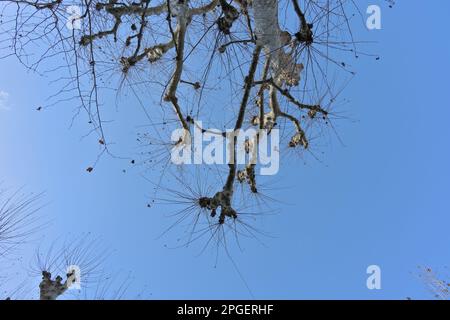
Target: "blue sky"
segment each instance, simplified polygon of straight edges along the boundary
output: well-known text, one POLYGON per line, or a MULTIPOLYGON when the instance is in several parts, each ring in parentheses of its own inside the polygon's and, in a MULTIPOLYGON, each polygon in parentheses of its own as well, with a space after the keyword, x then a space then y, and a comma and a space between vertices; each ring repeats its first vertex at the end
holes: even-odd
MULTIPOLYGON (((350 101, 345 110, 353 121, 339 120, 337 129, 345 144, 334 143, 320 162, 313 159, 283 167, 277 178, 281 191, 274 191, 283 202, 278 204, 279 214, 262 218, 257 225, 275 237, 262 239, 265 246, 251 239, 242 240, 242 251, 232 250, 232 257, 255 298, 317 299, 380 299, 431 298, 415 275, 418 264, 440 269, 450 265, 448 246, 450 242, 448 192, 450 185, 450 125, 450 91, 448 87, 448 75, 450 71, 450 44, 447 40, 447 14, 450 9, 449 1, 438 0, 428 1, 397 1, 391 10, 382 1, 382 31, 360 31, 360 36, 378 42, 370 49, 380 54, 381 60, 361 59, 357 66, 358 73, 343 93, 350 101), (366 289, 366 267, 373 264, 380 265, 382 272, 382 290, 366 289)), ((199 247, 171 249, 165 245, 177 239, 176 233, 157 238, 170 222, 164 215, 166 209, 157 206, 146 208, 153 187, 141 174, 148 174, 143 167, 132 167, 129 161, 104 157, 92 173, 88 174, 85 169, 94 162, 99 150, 95 137, 81 138, 89 128, 80 121, 70 128, 73 105, 62 103, 40 112, 36 110, 56 88, 57 84, 49 85, 50 79, 28 72, 16 60, 8 58, 0 61, 0 177, 8 186, 24 186, 31 191, 45 191, 49 203, 42 212, 54 222, 45 232, 47 239, 70 232, 75 234, 89 231, 100 236, 115 251, 110 260, 111 270, 132 271, 135 279, 129 291, 138 291, 145 287, 149 298, 252 298, 229 258, 222 252, 216 268, 214 248, 199 255, 199 247)), ((138 105, 110 111, 116 120, 108 127, 122 154, 137 155, 136 133, 142 114, 138 105)))

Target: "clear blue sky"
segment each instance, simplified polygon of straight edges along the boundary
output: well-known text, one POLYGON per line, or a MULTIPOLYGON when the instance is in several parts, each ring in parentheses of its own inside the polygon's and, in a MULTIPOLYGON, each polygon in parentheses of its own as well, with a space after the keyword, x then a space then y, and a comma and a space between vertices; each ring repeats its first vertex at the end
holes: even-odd
MULTIPOLYGON (((450 3, 444 0, 424 1, 400 1, 390 10, 381 0, 382 12, 382 31, 361 31, 356 35, 379 42, 370 50, 380 54, 382 60, 366 59, 359 61, 357 75, 342 95, 350 100, 346 111, 355 121, 338 121, 338 131, 346 146, 334 143, 321 162, 310 159, 306 163, 282 167, 278 185, 286 187, 279 197, 290 205, 279 203, 280 214, 264 217, 261 226, 276 237, 263 239, 265 247, 250 238, 242 241, 243 252, 233 249, 232 256, 255 298, 318 299, 336 298, 377 299, 431 298, 414 274, 419 264, 439 268, 450 265, 449 245, 450 135, 450 91, 448 78, 450 71, 450 43, 448 39, 448 15, 450 3), (380 265, 382 272, 382 290, 369 291, 366 287, 366 267, 373 264, 380 265)), ((150 298, 250 298, 248 291, 228 258, 223 253, 215 269, 215 250, 208 250, 198 257, 198 247, 171 249, 164 246, 178 236, 173 234, 157 239, 169 222, 164 216, 164 207, 145 207, 153 186, 140 176, 145 168, 131 168, 129 161, 105 157, 90 175, 84 170, 94 161, 99 149, 94 138, 80 139, 89 129, 80 122, 69 129, 73 106, 64 103, 40 112, 34 110, 45 101, 55 87, 48 84, 50 79, 28 72, 14 59, 0 60, 0 90, 10 94, 0 111, 0 178, 9 186, 24 186, 31 191, 46 191, 49 204, 43 211, 55 221, 46 232, 47 237, 90 231, 101 236, 115 251, 111 259, 111 270, 132 270, 135 278, 132 291, 147 286, 150 298)), ((118 120, 108 126, 123 154, 136 154, 139 150, 135 141, 142 114, 139 106, 129 105, 110 112, 118 120)))

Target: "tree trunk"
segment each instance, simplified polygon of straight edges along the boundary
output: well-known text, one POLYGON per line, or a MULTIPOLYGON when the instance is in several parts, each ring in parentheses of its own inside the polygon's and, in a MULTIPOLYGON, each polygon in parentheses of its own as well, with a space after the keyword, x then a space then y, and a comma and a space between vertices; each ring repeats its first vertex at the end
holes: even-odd
POLYGON ((266 55, 270 60, 271 73, 273 80, 279 85, 285 83, 290 86, 294 85, 298 85, 300 78, 300 73, 303 69, 303 64, 297 64, 291 53, 286 53, 285 46, 290 43, 291 38, 289 33, 280 29, 278 17, 278 0, 253 0, 253 10, 256 40, 258 44, 262 46, 266 55))

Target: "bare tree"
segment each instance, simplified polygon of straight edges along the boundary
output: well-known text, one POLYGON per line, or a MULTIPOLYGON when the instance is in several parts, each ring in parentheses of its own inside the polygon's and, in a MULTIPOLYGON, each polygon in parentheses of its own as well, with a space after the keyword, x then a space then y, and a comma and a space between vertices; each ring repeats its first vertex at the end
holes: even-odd
MULTIPOLYGON (((134 1, 100 0, 54 0, 50 1, 0 0, 3 5, 1 29, 4 57, 14 55, 25 67, 38 72, 53 72, 62 89, 52 96, 56 103, 69 100, 78 101, 77 115, 84 110, 102 149, 100 154, 113 153, 107 132, 107 121, 101 117, 105 109, 104 98, 110 92, 131 94, 146 114, 149 127, 138 139, 147 150, 145 162, 166 172, 172 147, 191 147, 192 131, 204 124, 200 132, 230 138, 227 128, 236 131, 253 128, 258 132, 252 139, 245 141, 245 151, 252 160, 261 142, 261 132, 281 128, 283 152, 298 154, 313 153, 315 142, 334 131, 333 121, 342 117, 335 109, 340 89, 335 88, 336 79, 342 80, 355 74, 349 61, 365 54, 358 49, 360 43, 353 38, 352 26, 360 22, 360 13, 353 0, 140 0, 134 1), (169 133, 176 129, 184 130, 177 140, 171 141, 169 133), (220 128, 210 132, 203 127, 220 128)), ((232 229, 247 209, 239 210, 238 185, 244 186, 246 194, 256 195, 260 194, 256 161, 240 166, 236 160, 238 144, 235 136, 231 136, 230 162, 209 176, 211 188, 205 193, 193 193, 185 199, 188 206, 198 207, 202 213, 194 218, 194 226, 201 218, 206 224, 206 230, 217 230, 228 223, 232 229)), ((252 232, 249 224, 245 224, 245 230, 252 232)), ((95 164, 86 169, 90 172, 95 168, 95 164)))
POLYGON ((58 239, 53 242, 44 252, 42 249, 36 251, 36 258, 31 269, 31 275, 41 275, 42 279, 39 284, 40 300, 55 300, 63 295, 70 289, 82 290, 81 285, 85 288, 102 280, 103 276, 103 264, 109 253, 103 246, 98 239, 94 238, 89 234, 78 237, 68 237, 64 240, 58 239))
POLYGON ((54 300, 62 297, 69 298, 100 299, 104 298, 113 299, 121 299, 127 291, 131 279, 130 275, 120 280, 117 275, 112 273, 112 268, 107 268, 104 264, 111 251, 104 246, 99 239, 94 237, 90 233, 80 236, 67 236, 63 238, 54 239, 48 247, 41 244, 27 273, 23 263, 29 258, 22 252, 26 243, 32 244, 36 242, 36 238, 49 224, 45 217, 37 212, 42 208, 41 202, 42 194, 25 194, 21 188, 15 191, 0 189, 0 298, 7 299, 35 299, 34 293, 39 292, 39 300, 54 300), (38 285, 35 280, 42 277, 38 285))

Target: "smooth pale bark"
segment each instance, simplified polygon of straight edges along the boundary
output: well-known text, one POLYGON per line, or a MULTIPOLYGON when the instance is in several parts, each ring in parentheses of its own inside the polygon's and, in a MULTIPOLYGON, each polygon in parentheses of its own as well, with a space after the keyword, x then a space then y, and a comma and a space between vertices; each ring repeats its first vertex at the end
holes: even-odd
POLYGON ((281 30, 278 18, 278 0, 253 0, 253 10, 256 40, 258 45, 262 46, 266 55, 266 59, 270 59, 270 68, 272 79, 272 83, 269 90, 269 103, 270 111, 262 116, 263 128, 271 130, 275 124, 278 117, 283 117, 294 123, 297 132, 290 141, 290 146, 303 145, 304 148, 308 148, 308 143, 305 134, 300 125, 299 120, 289 114, 281 111, 278 100, 278 88, 281 88, 285 83, 288 87, 298 85, 300 78, 300 74, 303 69, 303 65, 297 63, 291 52, 287 53, 284 48, 290 41, 290 35, 285 31, 281 30))
POLYGON ((280 54, 282 45, 281 36, 281 32, 278 20, 278 0, 254 0, 252 6, 253 4, 255 30, 255 34, 257 39, 257 43, 262 46, 266 55, 271 57, 271 63, 272 71, 277 75, 280 64, 280 54))
POLYGON ((284 82, 289 85, 297 85, 300 79, 300 73, 304 66, 296 63, 291 54, 286 53, 284 48, 289 41, 290 37, 288 33, 280 29, 278 14, 278 0, 254 0, 252 1, 256 40, 258 45, 262 46, 266 55, 270 60, 271 73, 274 80, 278 85, 284 82))

